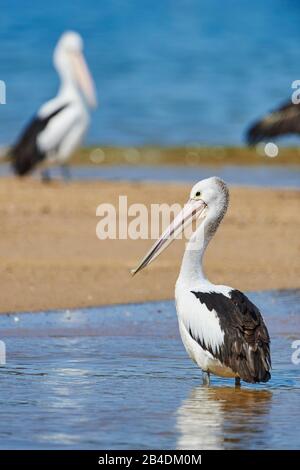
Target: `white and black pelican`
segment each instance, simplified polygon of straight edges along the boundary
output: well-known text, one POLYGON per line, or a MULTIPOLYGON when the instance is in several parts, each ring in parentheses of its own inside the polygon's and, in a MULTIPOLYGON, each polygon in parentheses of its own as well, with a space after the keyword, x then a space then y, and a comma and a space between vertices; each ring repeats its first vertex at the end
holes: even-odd
POLYGON ((48 164, 56 163, 60 164, 62 169, 66 169, 65 165, 71 155, 80 144, 89 124, 89 108, 96 107, 97 103, 94 85, 83 55, 83 40, 78 33, 70 31, 62 35, 57 44, 53 54, 54 65, 61 79, 61 84, 56 97, 42 105, 38 112, 25 129, 11 150, 12 167, 17 175, 23 176, 32 171, 37 165, 42 164, 44 179, 49 179, 47 168, 48 164))
POLYGON ((235 378, 236 385, 239 385, 241 379, 249 383, 266 382, 270 379, 271 360, 270 355, 270 341, 268 332, 263 319, 258 309, 242 292, 224 285, 215 285, 206 278, 202 266, 203 257, 207 246, 215 233, 226 212, 229 201, 229 192, 225 183, 217 177, 212 177, 196 183, 191 191, 189 201, 149 251, 132 274, 136 273, 145 267, 160 254, 183 229, 195 219, 201 219, 202 223, 196 229, 187 244, 175 290, 176 306, 181 337, 185 347, 192 360, 202 369, 204 383, 210 383, 210 373, 218 376, 235 378))
POLYGON ((267 138, 278 138, 283 135, 300 134, 300 104, 295 104, 291 101, 289 101, 266 115, 261 119, 255 122, 248 130, 246 136, 247 143, 250 145, 254 145, 262 141, 267 138))

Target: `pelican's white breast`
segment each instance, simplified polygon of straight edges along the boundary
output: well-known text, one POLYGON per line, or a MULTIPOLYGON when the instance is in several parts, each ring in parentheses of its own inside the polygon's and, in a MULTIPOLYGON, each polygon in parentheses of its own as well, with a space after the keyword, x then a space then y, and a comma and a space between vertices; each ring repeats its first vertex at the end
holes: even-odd
MULTIPOLYGON (((69 103, 61 104, 66 106, 50 120, 45 128, 38 136, 37 141, 40 150, 51 155, 52 151, 56 153, 56 159, 59 155, 59 159, 63 160, 69 156, 76 148, 80 143, 89 124, 89 115, 83 104, 79 100, 69 103)), ((60 103, 56 100, 52 100, 42 107, 39 113, 39 117, 46 117, 49 112, 50 115, 55 104, 58 108, 60 103)))
MULTIPOLYGON (((214 355, 224 344, 224 332, 221 328, 218 316, 215 310, 210 311, 205 304, 201 304, 192 291, 198 289, 195 287, 188 287, 178 280, 176 284, 175 296, 177 313, 180 333, 185 348, 192 359, 202 370, 209 371, 222 376, 234 376, 233 372, 222 364, 214 355), (202 348, 201 344, 207 346, 202 348)), ((220 290, 224 295, 228 295, 229 288, 225 286, 220 286, 220 290)), ((210 284, 204 287, 210 289, 210 284)))

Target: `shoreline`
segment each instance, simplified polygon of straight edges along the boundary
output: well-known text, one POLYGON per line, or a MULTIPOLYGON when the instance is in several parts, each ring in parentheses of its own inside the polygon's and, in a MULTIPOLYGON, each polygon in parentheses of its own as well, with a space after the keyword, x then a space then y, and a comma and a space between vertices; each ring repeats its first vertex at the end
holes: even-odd
MULTIPOLYGON (((258 166, 265 165, 269 166, 288 165, 300 165, 300 147, 282 147, 278 144, 279 155, 272 158, 265 155, 263 145, 255 147, 237 146, 207 146, 201 145, 172 147, 155 145, 133 146, 128 147, 124 146, 100 145, 92 145, 81 148, 75 152, 70 162, 71 165, 89 165, 93 166, 118 165, 149 165, 153 166, 184 165, 191 167, 197 167, 202 165, 214 167, 235 165, 246 166, 258 166)), ((0 163, 7 161, 5 154, 10 148, 0 146, 0 163)))
POLYGON ((213 168, 221 166, 239 165, 242 166, 257 166, 300 165, 300 148, 296 147, 278 147, 279 151, 278 156, 274 158, 267 157, 262 146, 254 147, 212 146, 181 146, 177 147, 151 146, 120 147, 95 145, 96 146, 86 147, 81 149, 75 153, 72 162, 75 165, 85 165, 87 164, 99 166, 104 165, 126 165, 155 166, 184 165, 190 167, 209 166, 213 168))
MULTIPOLYGON (((13 178, 2 178, 0 189, 0 209, 2 217, 2 235, 0 241, 0 272, 1 292, 0 313, 6 313, 53 310, 174 299, 174 288, 184 249, 184 240, 176 240, 168 250, 152 265, 133 279, 129 272, 152 244, 152 240, 110 240, 100 241, 96 236, 96 226, 99 220, 96 216, 96 207, 104 201, 118 206, 118 195, 128 195, 128 204, 139 202, 149 207, 151 203, 185 203, 191 186, 186 184, 140 183, 114 182, 110 181, 64 183, 56 181, 47 185, 33 179, 20 180, 13 178)), ((300 191, 256 188, 232 187, 230 208, 214 239, 209 246, 205 260, 205 268, 208 278, 215 283, 226 284, 245 291, 293 288, 300 288, 299 238, 300 218, 300 191)))
MULTIPOLYGON (((59 314, 71 311, 74 311, 82 309, 105 309, 111 307, 116 307, 120 306, 124 307, 137 306, 142 306, 151 302, 151 304, 159 304, 162 302, 174 302, 175 307, 175 300, 173 295, 173 298, 165 298, 150 300, 144 300, 127 302, 123 303, 124 302, 109 303, 97 305, 88 305, 88 306, 56 308, 40 310, 21 310, 16 312, 12 311, 4 312, 0 311, 0 317, 5 316, 23 315, 40 314, 59 314)), ((279 291, 284 292, 291 292, 291 293, 300 291, 300 286, 298 287, 279 289, 273 289, 251 290, 244 290, 243 293, 247 295, 254 294, 275 293, 279 291)))

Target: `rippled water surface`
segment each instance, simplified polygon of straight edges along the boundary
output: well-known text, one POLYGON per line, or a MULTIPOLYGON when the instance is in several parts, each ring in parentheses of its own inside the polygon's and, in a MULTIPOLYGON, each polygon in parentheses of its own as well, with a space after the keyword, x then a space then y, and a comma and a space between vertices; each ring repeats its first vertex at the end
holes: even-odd
POLYGON ((234 388, 232 381, 213 377, 211 388, 202 386, 200 372, 187 356, 178 334, 176 315, 173 302, 163 302, 105 307, 71 311, 34 314, 4 315, 0 316, 0 337, 7 345, 7 365, 0 368, 0 448, 142 448, 195 448, 199 449, 214 448, 238 449, 249 448, 300 448, 300 365, 292 363, 293 342, 300 339, 299 290, 253 293, 249 296, 263 310, 272 338, 273 375, 270 383, 262 385, 245 385, 239 390, 234 388))

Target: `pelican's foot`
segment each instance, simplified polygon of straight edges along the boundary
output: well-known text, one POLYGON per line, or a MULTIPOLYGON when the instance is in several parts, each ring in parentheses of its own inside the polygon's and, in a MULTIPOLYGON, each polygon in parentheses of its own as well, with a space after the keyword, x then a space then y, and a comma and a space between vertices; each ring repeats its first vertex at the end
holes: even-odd
POLYGON ((51 180, 50 171, 47 169, 43 169, 41 172, 41 176, 42 182, 47 183, 51 182, 51 180))
POLYGON ((240 388, 241 386, 241 381, 240 377, 235 377, 235 386, 236 388, 240 388))
POLYGON ((60 168, 62 177, 65 182, 69 182, 71 179, 71 173, 70 169, 68 165, 64 164, 65 165, 61 165, 60 168))
POLYGON ((202 375, 203 385, 208 386, 210 385, 210 373, 205 371, 203 371, 202 375))

